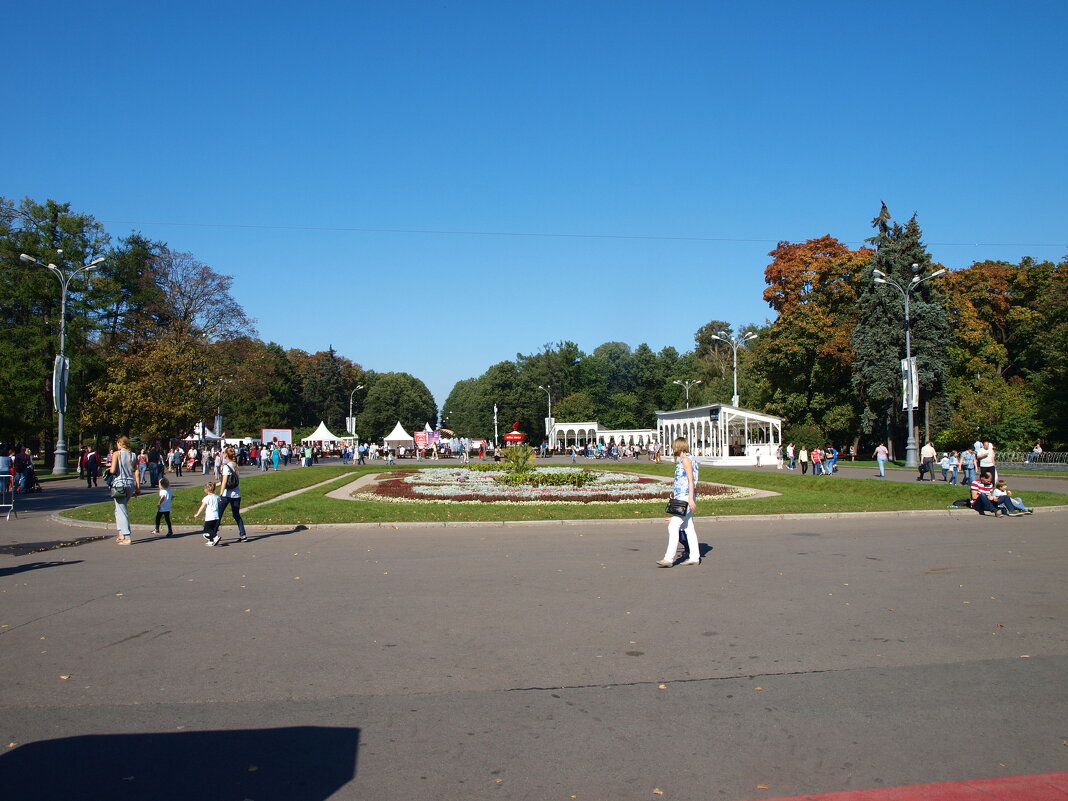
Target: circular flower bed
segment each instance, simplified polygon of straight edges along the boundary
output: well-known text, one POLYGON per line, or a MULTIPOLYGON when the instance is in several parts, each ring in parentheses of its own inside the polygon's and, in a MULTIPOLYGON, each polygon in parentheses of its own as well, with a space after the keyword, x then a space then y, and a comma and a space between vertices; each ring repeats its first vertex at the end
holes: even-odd
MULTIPOLYGON (((354 499, 405 503, 438 503, 605 504, 623 501, 664 501, 670 495, 670 484, 655 478, 617 472, 587 470, 569 467, 544 467, 531 471, 529 483, 514 485, 516 474, 501 470, 473 470, 465 468, 433 468, 398 471, 386 474, 384 479, 353 494, 354 499), (567 482, 568 478, 580 473, 591 475, 576 483, 567 482), (509 484, 499 483, 497 477, 509 476, 509 484)), ((750 491, 700 482, 698 489, 698 498, 714 496, 719 499, 748 497, 750 491)))

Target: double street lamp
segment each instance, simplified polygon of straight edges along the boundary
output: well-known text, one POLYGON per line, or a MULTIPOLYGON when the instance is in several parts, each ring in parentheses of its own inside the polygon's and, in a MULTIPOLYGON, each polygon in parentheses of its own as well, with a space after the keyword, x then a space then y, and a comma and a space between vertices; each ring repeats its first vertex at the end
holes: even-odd
POLYGON ((689 408, 689 391, 691 386, 695 386, 703 382, 700 380, 688 380, 684 381, 674 380, 672 384, 683 386, 685 390, 685 398, 686 408, 689 408))
POLYGON ((905 287, 879 269, 873 269, 873 283, 893 286, 901 293, 904 301, 904 323, 906 340, 905 405, 907 410, 908 426, 905 467, 918 467, 919 463, 917 442, 915 436, 914 423, 913 372, 911 350, 910 300, 911 294, 921 283, 941 275, 947 271, 943 268, 922 278, 919 274, 920 265, 913 263, 912 268, 914 274, 910 282, 905 287))
MULTIPOLYGON (((68 472, 66 435, 65 430, 66 393, 69 374, 69 361, 65 355, 66 296, 70 281, 80 274, 89 272, 104 262, 105 258, 101 256, 78 268, 69 272, 65 271, 53 263, 45 264, 30 255, 24 253, 19 255, 21 260, 50 270, 60 282, 61 290, 60 333, 59 353, 54 364, 53 377, 53 400, 58 418, 57 444, 54 455, 53 475, 64 475, 68 472)), ((61 256, 63 250, 56 250, 61 256)))
POLYGON ((757 339, 757 334, 751 332, 747 333, 740 337, 732 336, 726 331, 722 331, 717 334, 710 334, 713 338, 724 342, 731 345, 733 352, 733 389, 732 406, 739 407, 738 383, 738 347, 748 342, 757 339))

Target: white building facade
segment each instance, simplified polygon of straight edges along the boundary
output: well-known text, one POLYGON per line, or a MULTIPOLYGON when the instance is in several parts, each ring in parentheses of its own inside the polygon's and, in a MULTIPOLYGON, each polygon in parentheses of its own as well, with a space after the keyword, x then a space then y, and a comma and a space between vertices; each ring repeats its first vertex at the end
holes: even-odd
POLYGON ((657 411, 657 439, 664 444, 666 452, 670 453, 671 444, 676 437, 686 437, 692 453, 700 463, 722 465, 765 465, 774 463, 776 450, 782 445, 781 418, 724 404, 711 404, 692 408, 669 411, 657 411))
POLYGON ((560 450, 589 443, 594 444, 601 443, 607 445, 613 442, 617 445, 628 445, 644 447, 656 439, 657 432, 652 429, 612 430, 602 428, 600 424, 594 421, 576 422, 560 422, 551 420, 548 440, 552 448, 560 450))

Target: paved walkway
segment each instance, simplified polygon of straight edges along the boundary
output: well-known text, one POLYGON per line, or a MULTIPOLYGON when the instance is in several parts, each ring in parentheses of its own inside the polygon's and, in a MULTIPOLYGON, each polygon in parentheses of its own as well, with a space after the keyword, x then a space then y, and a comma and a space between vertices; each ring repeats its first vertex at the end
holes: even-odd
MULTIPOLYGON (((534 528, 518 532, 455 529, 439 537, 415 530, 314 531, 275 535, 242 548, 204 549, 179 540, 119 550, 106 543, 8 562, 0 666, 10 682, 0 698, 6 741, 32 745, 27 764, 52 764, 65 750, 86 755, 68 768, 92 784, 134 777, 138 790, 160 780, 276 781, 321 768, 308 744, 351 771, 336 786, 337 798, 648 798, 657 787, 669 798, 742 798, 1046 772, 1058 767, 1063 705, 1056 702, 1065 651, 1062 516, 1027 519, 1027 531, 951 523, 925 530, 905 521, 879 521, 860 532, 840 520, 774 527, 749 523, 703 533, 711 551, 702 567, 660 571, 651 566, 664 537, 660 526, 534 528)), ((246 798, 270 797, 261 785, 240 785, 246 798)))
MULTIPOLYGON (((971 517, 734 520, 700 527, 702 566, 658 570, 665 536, 660 520, 627 525, 286 530, 268 532, 243 547, 205 548, 185 536, 122 549, 103 542, 0 561, 0 782, 0 798, 122 798, 376 799, 719 799, 731 801, 904 787, 901 793, 846 797, 834 801, 918 799, 912 785, 939 784, 940 799, 997 798, 988 779, 1012 777, 1030 793, 1002 798, 1041 801, 1065 763, 1063 677, 1068 668, 1067 510, 994 524, 971 517)), ((25 515, 0 534, 24 527, 45 538, 69 529, 51 521, 49 512, 28 502, 25 515)))

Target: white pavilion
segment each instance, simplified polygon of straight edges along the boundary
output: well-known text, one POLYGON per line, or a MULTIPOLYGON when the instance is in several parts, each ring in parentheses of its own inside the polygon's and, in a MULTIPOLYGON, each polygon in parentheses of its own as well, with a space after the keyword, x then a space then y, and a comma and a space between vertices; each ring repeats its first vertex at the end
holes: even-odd
POLYGON ((703 464, 722 465, 766 465, 774 463, 776 448, 782 444, 782 419, 774 416, 724 404, 711 404, 672 411, 657 411, 657 437, 669 454, 672 441, 680 435, 688 440, 692 453, 703 464))

